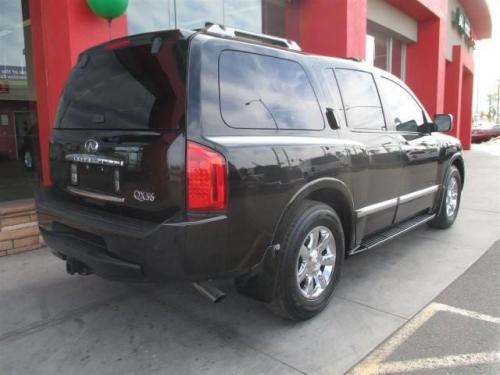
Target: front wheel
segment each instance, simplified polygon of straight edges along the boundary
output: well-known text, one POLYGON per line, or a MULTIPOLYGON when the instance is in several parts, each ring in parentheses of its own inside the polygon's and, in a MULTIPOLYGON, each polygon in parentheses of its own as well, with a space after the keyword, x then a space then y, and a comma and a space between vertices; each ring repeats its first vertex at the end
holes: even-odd
POLYGON ((271 305, 271 309, 278 314, 292 320, 306 320, 316 315, 326 307, 339 279, 343 263, 345 246, 343 229, 340 219, 334 210, 328 206, 319 202, 305 201, 301 205, 287 221, 281 241, 281 259, 274 301, 271 305))
POLYGON ((433 220, 429 222, 429 226, 440 229, 445 229, 452 226, 458 214, 460 204, 462 187, 462 183, 460 174, 458 170, 455 166, 451 166, 448 172, 444 188, 444 195, 436 216, 433 220))

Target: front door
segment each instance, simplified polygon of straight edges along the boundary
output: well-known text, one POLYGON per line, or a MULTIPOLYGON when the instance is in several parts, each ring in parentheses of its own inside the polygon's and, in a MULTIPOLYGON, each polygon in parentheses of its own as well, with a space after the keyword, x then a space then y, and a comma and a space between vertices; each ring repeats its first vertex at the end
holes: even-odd
POLYGON ((403 167, 401 173, 401 178, 399 190, 399 205, 395 221, 401 221, 426 210, 432 206, 438 189, 437 179, 439 150, 438 144, 435 138, 425 131, 425 123, 429 121, 424 110, 406 88, 391 79, 381 77, 379 81, 379 88, 384 101, 384 106, 388 120, 389 131, 398 137, 401 146, 403 167))

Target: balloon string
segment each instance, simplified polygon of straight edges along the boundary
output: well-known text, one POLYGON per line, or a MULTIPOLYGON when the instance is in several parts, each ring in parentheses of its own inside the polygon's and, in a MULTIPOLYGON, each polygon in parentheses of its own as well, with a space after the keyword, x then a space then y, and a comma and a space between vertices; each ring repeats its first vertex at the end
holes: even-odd
POLYGON ((113 39, 112 38, 111 25, 112 20, 110 19, 108 19, 108 28, 109 40, 113 39))

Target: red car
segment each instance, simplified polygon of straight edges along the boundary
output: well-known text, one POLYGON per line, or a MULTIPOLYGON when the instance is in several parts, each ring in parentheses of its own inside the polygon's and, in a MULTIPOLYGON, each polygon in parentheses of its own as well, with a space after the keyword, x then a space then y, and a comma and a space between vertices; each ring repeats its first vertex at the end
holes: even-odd
POLYGON ((490 140, 490 139, 500 135, 500 125, 497 125, 493 126, 489 124, 483 124, 485 125, 480 125, 476 127, 473 127, 472 132, 472 142, 475 143, 479 143, 490 140))

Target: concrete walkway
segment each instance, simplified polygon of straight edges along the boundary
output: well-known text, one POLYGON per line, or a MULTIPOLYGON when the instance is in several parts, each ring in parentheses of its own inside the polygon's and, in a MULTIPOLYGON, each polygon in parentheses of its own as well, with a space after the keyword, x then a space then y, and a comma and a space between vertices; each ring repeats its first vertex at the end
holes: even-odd
POLYGON ((307 322, 295 324, 276 318, 261 304, 237 295, 229 282, 220 284, 228 293, 227 301, 213 306, 187 284, 174 284, 166 286, 130 285, 110 282, 94 277, 71 277, 65 274, 64 264, 45 249, 0 259, 0 374, 51 374, 60 373, 83 374, 297 374, 342 374, 353 366, 437 296, 483 254, 500 236, 500 195, 498 191, 500 160, 497 146, 483 145, 466 154, 466 182, 460 214, 453 228, 445 231, 434 230, 424 227, 386 245, 347 260, 343 279, 329 307, 319 317, 307 322))

